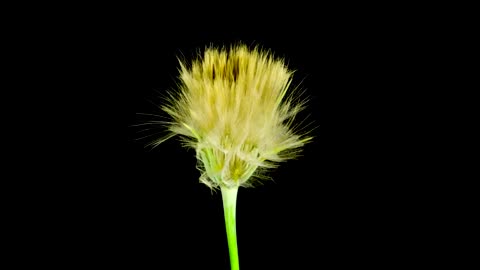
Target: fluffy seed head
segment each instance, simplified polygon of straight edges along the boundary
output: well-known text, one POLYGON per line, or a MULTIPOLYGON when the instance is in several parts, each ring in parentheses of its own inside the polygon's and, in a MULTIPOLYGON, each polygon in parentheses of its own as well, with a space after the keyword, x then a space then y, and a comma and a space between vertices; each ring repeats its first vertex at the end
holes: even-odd
MULTIPOLYGON (((202 172, 200 180, 211 188, 249 186, 252 176, 261 176, 259 172, 263 168, 272 168, 278 162, 295 157, 299 149, 312 138, 295 133, 292 125, 294 117, 303 107, 305 101, 299 101, 290 85, 292 80, 292 73, 281 59, 276 59, 269 53, 256 48, 251 51, 246 45, 236 45, 228 49, 206 48, 202 57, 189 64, 180 61, 180 82, 178 95, 171 94, 162 108, 173 120, 167 124, 171 134, 168 138, 174 135, 181 135, 188 146, 196 150, 199 168, 202 172)), ((162 138, 153 144, 159 144, 166 139, 162 138)))

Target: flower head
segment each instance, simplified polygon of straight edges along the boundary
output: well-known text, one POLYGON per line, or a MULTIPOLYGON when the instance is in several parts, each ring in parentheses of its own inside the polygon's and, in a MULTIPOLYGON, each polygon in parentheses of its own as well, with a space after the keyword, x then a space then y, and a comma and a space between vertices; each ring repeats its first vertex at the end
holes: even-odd
MULTIPOLYGON (((162 109, 169 114, 172 119, 168 124, 168 128, 171 133, 168 138, 174 135, 182 135, 188 146, 196 150, 199 168, 202 172, 200 180, 211 188, 248 186, 253 176, 259 176, 259 169, 275 167, 275 163, 295 157, 299 149, 312 138, 296 133, 292 125, 295 115, 303 109, 304 101, 298 101, 291 88, 292 73, 281 59, 274 58, 270 53, 262 51, 257 48, 250 50, 246 45, 237 45, 227 49, 207 48, 202 56, 190 65, 180 61, 180 82, 178 96, 171 95, 162 109)), ((166 139, 159 139, 155 144, 162 143, 166 139)))

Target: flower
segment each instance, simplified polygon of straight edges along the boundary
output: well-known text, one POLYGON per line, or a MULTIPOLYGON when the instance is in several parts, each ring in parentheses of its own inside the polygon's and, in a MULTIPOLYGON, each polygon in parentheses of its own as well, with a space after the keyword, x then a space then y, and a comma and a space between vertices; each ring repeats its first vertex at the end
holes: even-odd
POLYGON ((304 107, 306 101, 299 99, 291 85, 293 72, 287 68, 283 60, 275 58, 272 54, 261 50, 257 47, 251 50, 246 45, 235 45, 228 49, 206 48, 203 55, 189 65, 180 60, 180 83, 177 95, 170 92, 165 104, 160 107, 172 118, 167 124, 169 136, 156 140, 154 146, 175 135, 181 135, 187 146, 195 149, 199 168, 203 172, 199 180, 211 188, 237 188, 241 186, 250 186, 252 179, 262 177, 262 169, 275 167, 277 163, 296 157, 301 147, 313 138, 304 134, 296 134, 293 122, 295 117, 304 107))

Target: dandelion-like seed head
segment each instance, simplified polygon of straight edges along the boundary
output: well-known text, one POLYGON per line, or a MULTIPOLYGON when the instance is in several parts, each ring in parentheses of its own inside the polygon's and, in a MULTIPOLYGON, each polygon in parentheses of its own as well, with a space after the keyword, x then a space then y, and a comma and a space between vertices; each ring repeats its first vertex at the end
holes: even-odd
MULTIPOLYGON (((180 81, 178 95, 171 95, 162 109, 173 119, 167 125, 171 135, 182 135, 186 145, 195 149, 198 161, 198 167, 202 172, 200 180, 211 188, 249 186, 252 178, 259 177, 261 169, 275 167, 277 163, 295 157, 299 150, 311 137, 296 133, 292 123, 296 114, 303 109, 305 102, 298 99, 291 86, 293 72, 287 68, 282 59, 276 59, 273 55, 258 48, 250 49, 244 45, 235 45, 228 49, 206 48, 203 55, 189 65, 185 61, 180 61, 180 81)), ((159 139, 155 144, 161 143, 165 139, 159 139)))

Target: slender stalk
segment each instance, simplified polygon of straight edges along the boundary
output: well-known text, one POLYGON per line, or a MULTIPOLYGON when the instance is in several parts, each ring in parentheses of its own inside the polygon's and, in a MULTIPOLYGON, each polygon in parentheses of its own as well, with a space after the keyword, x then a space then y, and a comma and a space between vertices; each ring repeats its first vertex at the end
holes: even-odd
POLYGON ((235 216, 236 210, 236 202, 238 190, 238 186, 234 188, 221 188, 221 193, 222 193, 224 213, 228 244, 231 270, 239 270, 239 262, 237 245, 236 224, 236 220, 235 216))

